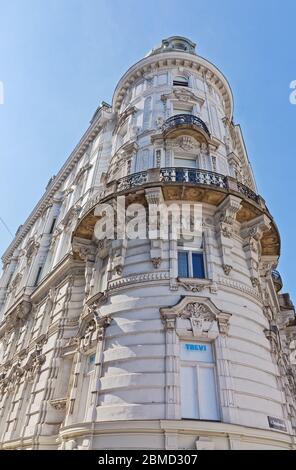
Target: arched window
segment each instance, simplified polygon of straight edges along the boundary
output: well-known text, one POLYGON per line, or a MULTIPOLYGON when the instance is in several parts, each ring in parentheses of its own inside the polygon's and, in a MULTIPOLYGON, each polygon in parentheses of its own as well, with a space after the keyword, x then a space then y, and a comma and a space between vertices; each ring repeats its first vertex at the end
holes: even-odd
POLYGON ((189 85, 189 81, 188 77, 179 75, 180 76, 175 76, 173 81, 173 85, 175 86, 179 86, 188 87, 189 85))

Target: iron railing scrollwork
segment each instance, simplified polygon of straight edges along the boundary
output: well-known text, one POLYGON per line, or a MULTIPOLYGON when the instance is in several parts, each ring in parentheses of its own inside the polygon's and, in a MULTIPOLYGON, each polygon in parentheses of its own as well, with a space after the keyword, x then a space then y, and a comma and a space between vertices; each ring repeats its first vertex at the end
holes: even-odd
POLYGON ((130 189, 137 186, 140 186, 146 183, 148 179, 148 173, 147 171, 143 171, 141 172, 135 173, 122 178, 118 180, 117 189, 117 191, 122 191, 130 189))
POLYGON ((201 184, 218 187, 226 189, 228 188, 227 180, 226 176, 216 173, 210 171, 197 169, 178 167, 172 167, 168 168, 160 168, 160 181, 168 183, 174 183, 174 182, 194 184, 201 184))
POLYGON ((189 125, 193 125, 201 129, 210 137, 210 133, 207 126, 204 122, 203 120, 196 116, 188 114, 177 114, 167 119, 164 123, 162 127, 162 131, 165 132, 176 127, 180 126, 189 125))
POLYGON ((238 191, 248 198, 252 200, 258 204, 259 203, 259 199, 258 195, 247 186, 239 182, 237 183, 238 189, 238 191))
MULTIPOLYGON (((167 167, 158 169, 158 176, 155 172, 156 169, 150 169, 129 175, 122 178, 117 181, 117 192, 125 191, 149 183, 154 183, 158 181, 162 183, 177 183, 195 185, 204 185, 224 189, 230 189, 228 176, 206 170, 192 168, 178 167, 167 167), (153 179, 150 178, 153 174, 153 179)), ((260 197, 248 187, 237 181, 236 188, 232 188, 247 198, 260 205, 260 197)))

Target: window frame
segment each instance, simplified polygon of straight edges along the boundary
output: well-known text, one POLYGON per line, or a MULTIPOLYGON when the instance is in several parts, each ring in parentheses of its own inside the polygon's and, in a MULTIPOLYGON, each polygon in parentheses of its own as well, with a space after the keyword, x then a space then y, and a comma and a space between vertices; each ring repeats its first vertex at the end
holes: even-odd
POLYGON ((175 75, 173 78, 173 86, 184 87, 188 88, 189 86, 189 77, 185 75, 175 75), (181 78, 185 80, 178 80, 178 78, 181 78))
POLYGON ((205 260, 204 250, 203 248, 199 249, 197 249, 190 247, 191 248, 184 246, 177 246, 178 269, 178 276, 179 278, 190 279, 207 279, 206 265, 205 260), (204 277, 194 277, 193 274, 193 264, 192 255, 193 253, 197 253, 201 255, 202 255, 204 277), (183 252, 187 253, 187 254, 188 276, 187 277, 181 276, 180 277, 179 270, 179 252, 183 252))
POLYGON ((217 367, 217 360, 214 341, 204 341, 204 338, 200 341, 196 338, 192 339, 188 339, 180 338, 180 347, 186 342, 190 341, 192 343, 202 343, 211 346, 213 360, 212 362, 192 361, 182 359, 180 353, 180 366, 179 370, 180 382, 180 411, 182 420, 208 421, 213 422, 221 422, 222 420, 221 397, 220 397, 217 367), (213 369, 214 389, 216 402, 216 406, 218 419, 209 419, 200 417, 200 397, 199 392, 200 374, 199 372, 201 368, 213 369), (181 373, 181 369, 186 367, 193 367, 195 371, 196 385, 195 395, 196 397, 196 406, 197 410, 198 418, 194 417, 182 417, 182 390, 181 373))

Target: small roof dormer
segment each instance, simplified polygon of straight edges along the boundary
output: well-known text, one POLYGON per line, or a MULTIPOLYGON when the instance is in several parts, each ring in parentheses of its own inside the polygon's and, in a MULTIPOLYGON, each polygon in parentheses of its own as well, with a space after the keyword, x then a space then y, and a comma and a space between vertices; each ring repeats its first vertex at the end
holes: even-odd
POLYGON ((196 54, 195 47, 196 49, 196 44, 190 40, 184 37, 178 36, 173 36, 162 40, 162 43, 151 50, 147 55, 148 56, 164 52, 185 52, 193 54, 196 54))

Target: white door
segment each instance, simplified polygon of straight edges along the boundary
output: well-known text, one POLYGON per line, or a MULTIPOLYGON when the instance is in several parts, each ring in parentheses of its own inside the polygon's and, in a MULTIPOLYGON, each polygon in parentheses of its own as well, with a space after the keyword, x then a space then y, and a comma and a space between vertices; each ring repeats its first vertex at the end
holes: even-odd
POLYGON ((217 396, 217 392, 215 372, 215 367, 212 348, 211 344, 207 343, 194 343, 181 343, 181 368, 180 372, 181 392, 181 410, 182 418, 189 419, 212 420, 218 421, 220 418, 217 396))

